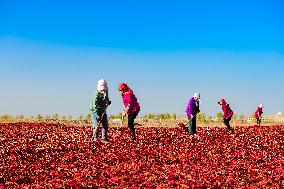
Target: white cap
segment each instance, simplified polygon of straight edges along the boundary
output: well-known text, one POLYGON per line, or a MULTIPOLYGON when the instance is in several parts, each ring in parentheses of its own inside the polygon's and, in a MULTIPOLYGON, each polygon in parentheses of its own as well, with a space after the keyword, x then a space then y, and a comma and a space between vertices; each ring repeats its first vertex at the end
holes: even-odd
POLYGON ((200 94, 198 93, 194 93, 193 97, 196 99, 200 99, 200 94))
POLYGON ((263 104, 261 104, 260 103, 259 108, 264 108, 263 104))
POLYGON ((100 79, 98 82, 97 86, 97 90, 101 92, 104 91, 108 91, 107 83, 104 79, 100 79))

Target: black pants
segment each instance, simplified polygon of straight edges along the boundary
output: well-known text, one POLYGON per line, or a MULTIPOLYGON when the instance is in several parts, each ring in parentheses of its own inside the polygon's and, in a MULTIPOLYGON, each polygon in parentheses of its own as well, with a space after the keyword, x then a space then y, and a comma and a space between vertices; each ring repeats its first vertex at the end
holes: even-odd
POLYGON ((257 122, 257 126, 258 124, 260 127, 261 122, 261 118, 256 118, 257 122))
POLYGON ((224 124, 226 125, 228 130, 230 131, 231 129, 231 127, 229 123, 231 119, 232 118, 225 119, 227 118, 222 119, 224 120, 224 124))
POLYGON ((136 138, 135 134, 134 121, 135 119, 139 113, 140 109, 137 110, 137 111, 128 115, 128 126, 131 132, 131 137, 134 141, 136 138))
POLYGON ((193 134, 192 135, 197 133, 196 128, 196 116, 192 118, 192 120, 190 117, 189 115, 188 118, 190 120, 191 119, 190 123, 189 121, 189 134, 193 134))

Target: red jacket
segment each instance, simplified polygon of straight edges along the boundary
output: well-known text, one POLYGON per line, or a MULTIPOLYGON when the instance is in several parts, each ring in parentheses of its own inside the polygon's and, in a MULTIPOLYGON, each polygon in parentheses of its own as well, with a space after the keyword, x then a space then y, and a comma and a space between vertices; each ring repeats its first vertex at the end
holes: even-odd
POLYGON ((255 118, 260 118, 263 112, 262 113, 262 108, 258 107, 255 113, 255 118))
POLYGON ((228 119, 232 117, 233 116, 233 112, 230 107, 229 104, 228 105, 224 99, 222 99, 222 103, 223 117, 224 119, 228 119))

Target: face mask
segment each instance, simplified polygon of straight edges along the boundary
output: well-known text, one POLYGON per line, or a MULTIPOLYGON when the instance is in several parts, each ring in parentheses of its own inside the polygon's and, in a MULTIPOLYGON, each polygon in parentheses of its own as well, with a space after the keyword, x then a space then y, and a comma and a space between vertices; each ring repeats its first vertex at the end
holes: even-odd
POLYGON ((203 102, 199 99, 197 100, 199 103, 199 105, 203 102))
POLYGON ((198 101, 200 100, 198 97, 194 97, 195 100, 198 101))

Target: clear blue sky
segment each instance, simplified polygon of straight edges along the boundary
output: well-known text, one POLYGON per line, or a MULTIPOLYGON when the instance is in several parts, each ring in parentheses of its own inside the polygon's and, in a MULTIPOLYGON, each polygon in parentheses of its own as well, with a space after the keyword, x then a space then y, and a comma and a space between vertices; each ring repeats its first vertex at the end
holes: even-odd
POLYGON ((57 113, 78 115, 82 113, 87 113, 91 95, 96 88, 97 80, 104 78, 109 82, 111 99, 113 103, 109 110, 110 114, 122 111, 122 102, 116 89, 119 82, 126 82, 133 88, 142 106, 142 113, 151 113, 173 112, 183 114, 189 97, 196 91, 201 93, 202 101, 201 110, 207 114, 215 115, 220 109, 216 102, 221 97, 227 99, 236 113, 251 114, 261 102, 265 105, 265 114, 273 114, 278 111, 284 112, 284 1, 278 0, 195 1, 132 1, 128 0, 118 1, 66 1, 0 0, 0 113, 18 114, 22 113, 28 115, 40 113, 47 114, 57 113))

